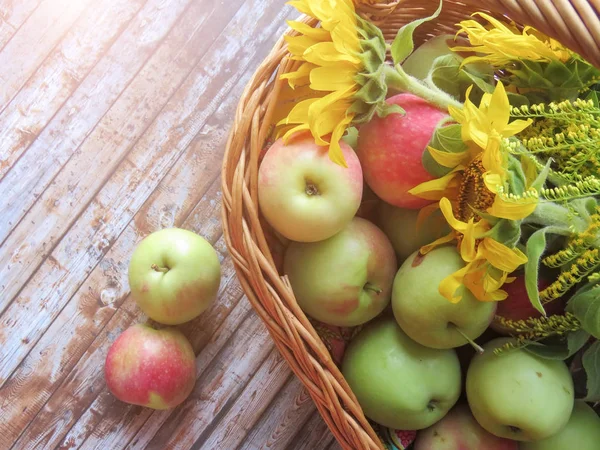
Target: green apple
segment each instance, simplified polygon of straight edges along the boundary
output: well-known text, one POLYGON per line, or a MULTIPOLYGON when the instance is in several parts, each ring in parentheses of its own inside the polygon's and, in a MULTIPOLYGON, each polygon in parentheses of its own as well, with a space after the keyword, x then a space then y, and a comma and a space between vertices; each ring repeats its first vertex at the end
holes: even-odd
POLYGON ((420 46, 402 63, 402 67, 406 73, 419 79, 424 80, 428 75, 429 71, 432 66, 434 61, 437 57, 446 55, 453 54, 449 47, 455 45, 453 35, 441 35, 431 38, 420 46))
POLYGON ((439 293, 440 281, 465 266, 464 262, 454 246, 441 246, 422 256, 418 251, 414 253, 403 263, 395 277, 392 296, 392 305, 395 318, 402 329, 414 340, 425 346, 442 349, 461 346, 478 337, 485 331, 493 319, 497 304, 493 302, 479 302, 467 289, 459 303, 452 303, 439 293))
POLYGON ((493 351, 515 340, 511 338, 497 338, 484 345, 485 352, 474 357, 467 371, 466 392, 469 405, 474 416, 481 426, 494 435, 520 441, 530 441, 546 439, 561 430, 568 422, 574 403, 574 389, 572 377, 565 363, 561 361, 544 359, 532 354, 521 348, 503 352, 498 355, 493 351))
POLYGON ((184 401, 192 391, 196 380, 195 354, 190 343, 182 333, 175 329, 154 329, 144 324, 138 324, 129 328, 120 335, 110 347, 105 361, 105 379, 109 391, 121 401, 154 409, 166 409, 174 407, 184 401))
POLYGON ((355 217, 342 231, 327 240, 311 243, 292 242, 286 252, 284 263, 284 272, 288 277, 299 305, 306 314, 326 324, 341 326, 355 326, 369 321, 383 311, 390 301, 393 279, 397 269, 396 257, 387 236, 376 226, 363 218, 355 217))
POLYGON ((342 364, 342 371, 366 416, 381 425, 395 429, 414 430, 427 428, 444 417, 457 401, 461 390, 461 374, 459 361, 454 350, 438 350, 425 347, 411 340, 398 326, 392 316, 386 316, 367 325, 351 342, 346 350, 342 364))
POLYGON ((477 422, 472 415, 467 405, 462 404, 456 406, 441 420, 430 427, 419 432, 414 446, 414 450, 518 450, 518 443, 515 441, 495 436, 483 429, 477 422))
POLYGON ((398 257, 400 263, 404 261, 414 252, 424 245, 429 244, 449 231, 449 227, 441 214, 439 210, 426 217, 421 225, 417 228, 417 220, 420 209, 408 209, 395 207, 385 202, 381 201, 378 209, 379 223, 381 228, 390 240, 398 257))
POLYGON ((302 242, 314 242, 326 239, 341 231, 355 215, 361 203, 363 184, 363 176, 361 166, 357 156, 349 145, 342 141, 340 146, 348 168, 335 163, 330 159, 327 146, 318 146, 310 135, 301 135, 284 144, 280 138, 269 148, 260 166, 258 176, 258 199, 261 212, 269 224, 278 232, 290 240, 302 242))
POLYGON ((150 234, 139 243, 132 254, 128 274, 132 296, 142 311, 152 319, 160 323, 174 325, 190 321, 206 310, 216 299, 221 277, 220 263, 216 251, 204 238, 190 231, 177 228, 168 228, 150 234))
POLYGON ((522 443, 519 450, 563 450, 567 449, 582 450, 598 450, 600 447, 600 418, 594 410, 582 400, 576 400, 574 407, 567 425, 551 437, 539 441, 522 443))

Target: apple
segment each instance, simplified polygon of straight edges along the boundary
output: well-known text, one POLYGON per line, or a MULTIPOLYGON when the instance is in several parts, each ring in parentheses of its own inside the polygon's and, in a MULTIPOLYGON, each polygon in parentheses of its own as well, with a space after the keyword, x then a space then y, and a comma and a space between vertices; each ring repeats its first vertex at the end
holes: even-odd
POLYGON ((439 289, 440 282, 448 276, 464 267, 464 262, 454 246, 441 246, 424 255, 416 251, 402 264, 394 280, 392 299, 393 313, 398 323, 405 333, 420 344, 430 347, 441 349, 461 346, 480 336, 488 327, 494 316, 496 309, 496 303, 478 301, 467 289, 459 303, 452 303, 440 294, 439 289))
POLYGON ((520 450, 563 450, 567 449, 582 450, 598 450, 600 447, 600 418, 594 410, 582 400, 576 400, 571 416, 566 426, 549 438, 543 440, 532 442, 521 443, 520 450))
POLYGON ((443 418, 459 399, 461 387, 461 374, 459 362, 454 350, 437 350, 422 346, 409 338, 398 326, 392 316, 385 316, 368 324, 350 343, 346 350, 342 364, 342 372, 358 401, 365 415, 373 421, 389 428, 405 430, 417 430, 426 428, 443 418))
POLYGON ((144 313, 157 322, 172 325, 179 324, 192 320, 206 310, 215 300, 219 289, 221 274, 220 264, 216 251, 204 238, 188 230, 176 228, 167 228, 150 234, 139 243, 132 254, 128 274, 130 287, 132 296, 144 313))
POLYGON ((422 80, 426 79, 433 64, 434 60, 438 57, 455 53, 448 47, 456 45, 454 41, 454 36, 446 34, 433 37, 418 47, 402 64, 403 70, 409 75, 422 80))
POLYGON ((432 202, 407 193, 409 190, 423 182, 430 180, 434 177, 426 171, 422 163, 422 156, 436 129, 442 120, 447 119, 448 115, 415 95, 403 93, 386 99, 388 103, 399 105, 405 110, 406 114, 391 114, 385 117, 376 116, 369 122, 360 127, 358 140, 357 151, 366 182, 379 198, 392 205, 405 208, 418 209, 432 202))
POLYGON ((129 328, 120 335, 110 347, 105 361, 105 376, 107 387, 114 396, 124 402, 156 409, 166 409, 171 408, 183 402, 193 390, 196 378, 195 356, 191 344, 180 331, 170 328, 156 330, 145 324, 138 324, 129 328))
MULTIPOLYGON (((504 284, 502 289, 506 291, 508 296, 505 300, 498 302, 496 316, 491 324, 491 328, 501 334, 508 335, 516 333, 501 325, 500 317, 514 321, 525 320, 529 318, 537 318, 541 317, 541 313, 532 305, 527 293, 525 285, 525 279, 523 273, 515 274, 515 280, 511 283, 504 284)), ((544 305, 547 315, 559 314, 564 311, 564 301, 558 299, 544 305)), ((541 277, 538 281, 538 290, 542 290, 552 283, 548 280, 541 277)))
POLYGON ((390 302, 393 279, 397 269, 396 258, 392 247, 386 236, 377 226, 362 218, 356 217, 340 232, 327 240, 313 243, 292 242, 286 252, 284 262, 284 272, 288 277, 300 308, 308 315, 326 324, 349 327, 365 323, 381 313, 390 302))
POLYGON ((268 150, 259 169, 258 178, 258 197, 260 209, 268 223, 283 236, 293 241, 306 242, 314 242, 327 239, 342 230, 351 220, 358 210, 361 203, 363 184, 362 170, 358 158, 350 146, 341 140, 340 145, 348 167, 343 167, 333 162, 328 155, 328 147, 318 146, 309 135, 305 134, 292 139, 286 146, 280 138, 268 150))
POLYGON ((497 338, 483 345, 485 352, 474 357, 467 371, 466 392, 469 405, 475 418, 482 427, 494 435, 520 441, 532 441, 546 439, 561 430, 568 422, 574 403, 574 390, 573 381, 565 363, 558 360, 543 359, 523 349, 512 349, 496 355, 493 350, 515 340, 511 338, 497 338))
POLYGON ((479 425, 472 415, 467 405, 462 404, 455 407, 441 420, 430 427, 419 432, 415 443, 414 450, 518 450, 518 445, 517 441, 501 438, 490 434, 479 425))
POLYGON ((400 262, 405 261, 407 257, 424 245, 432 243, 435 240, 450 231, 447 223, 439 211, 435 211, 424 219, 423 223, 417 228, 417 220, 420 210, 400 208, 390 205, 382 201, 379 204, 378 213, 379 221, 381 228, 390 240, 400 262))

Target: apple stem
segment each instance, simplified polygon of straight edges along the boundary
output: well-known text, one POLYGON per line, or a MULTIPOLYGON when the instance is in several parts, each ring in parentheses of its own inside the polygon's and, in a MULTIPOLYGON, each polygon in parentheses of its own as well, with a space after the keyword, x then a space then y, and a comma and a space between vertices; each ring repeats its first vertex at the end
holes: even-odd
POLYGON ((169 271, 170 270, 166 267, 160 267, 157 265, 152 263, 151 268, 154 270, 158 272, 162 272, 165 273, 169 271))
POLYGON ((483 354, 484 350, 481 346, 476 343, 463 332, 457 327, 454 325, 455 328, 458 333, 462 335, 465 339, 479 354, 483 354))
POLYGON ((382 291, 382 289, 378 288, 371 284, 372 283, 367 282, 362 289, 375 292, 379 295, 382 291))

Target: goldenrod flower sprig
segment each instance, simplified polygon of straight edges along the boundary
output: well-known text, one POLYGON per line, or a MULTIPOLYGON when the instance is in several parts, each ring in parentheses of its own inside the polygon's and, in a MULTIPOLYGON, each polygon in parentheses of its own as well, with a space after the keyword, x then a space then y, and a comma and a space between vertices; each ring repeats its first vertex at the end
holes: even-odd
POLYGON ((478 107, 471 102, 467 92, 467 99, 462 109, 450 107, 449 111, 460 127, 462 141, 467 145, 464 150, 456 152, 441 151, 430 146, 428 150, 435 161, 451 171, 438 179, 423 183, 411 190, 412 194, 432 200, 439 200, 439 207, 453 231, 448 235, 422 248, 424 254, 439 245, 456 241, 462 257, 466 263, 465 267, 443 280, 439 288, 441 294, 452 302, 458 302, 462 297, 462 289, 469 289, 480 301, 495 301, 504 299, 508 295, 501 288, 505 282, 510 281, 509 275, 528 260, 517 246, 520 236, 520 221, 535 210, 537 203, 537 190, 543 179, 527 179, 517 160, 509 154, 506 139, 523 130, 531 124, 531 120, 510 120, 510 105, 502 82, 498 84, 493 93, 484 94, 478 107))
POLYGON ((574 99, 581 93, 600 80, 600 71, 557 41, 530 27, 519 28, 514 24, 505 23, 484 13, 479 12, 472 15, 487 20, 487 27, 475 20, 467 20, 460 22, 458 35, 466 35, 471 46, 457 46, 452 49, 461 52, 472 52, 476 54, 465 59, 462 65, 485 62, 497 69, 496 76, 512 86, 525 89, 524 94, 531 98, 555 100, 574 99))

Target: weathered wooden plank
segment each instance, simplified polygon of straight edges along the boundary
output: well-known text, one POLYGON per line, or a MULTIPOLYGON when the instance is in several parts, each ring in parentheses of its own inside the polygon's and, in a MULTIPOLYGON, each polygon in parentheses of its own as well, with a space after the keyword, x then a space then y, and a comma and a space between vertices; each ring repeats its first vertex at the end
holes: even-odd
POLYGON ((193 445, 193 449, 202 449, 207 450, 231 448, 239 448, 246 436, 273 399, 277 396, 292 374, 287 364, 274 346, 270 354, 249 382, 229 410, 219 412, 219 419, 214 421, 207 427, 193 445))
POLYGON ((5 0, 0 5, 0 50, 2 49, 15 33, 27 19, 41 2, 41 0, 5 0))
MULTIPOLYGON (((78 151, 82 142, 132 80, 174 24, 181 30, 187 30, 191 21, 199 21, 210 11, 191 11, 192 15, 185 16, 182 23, 176 21, 191 0, 170 0, 167 9, 163 0, 149 0, 144 7, 103 58, 83 81, 80 86, 47 124, 40 120, 36 126, 45 126, 41 133, 0 182, 0 197, 4 199, 0 206, 0 243, 4 240, 73 154, 78 151)), ((167 58, 176 52, 172 50, 183 46, 190 36, 175 32, 169 37, 153 60, 165 59, 164 64, 172 63, 167 58)))
POLYGON ((333 448, 336 450, 340 449, 339 445, 323 419, 316 410, 302 428, 298 429, 293 441, 285 448, 291 450, 308 450, 333 448))
POLYGON ((292 374, 285 386, 279 391, 275 399, 269 406, 240 447, 241 450, 270 449, 286 449, 293 445, 297 433, 303 426, 317 411, 308 393, 298 378, 292 374))
MULTIPOLYGON (((7 430, 0 423, 0 435, 8 436, 14 434, 13 428, 23 428, 35 415, 82 355, 103 326, 109 321, 128 293, 127 265, 131 252, 143 236, 154 230, 171 226, 180 226, 200 201, 201 211, 192 214, 193 221, 184 222, 184 226, 194 226, 200 234, 215 244, 221 235, 219 182, 216 178, 226 138, 227 118, 234 112, 237 99, 248 79, 248 73, 236 86, 232 94, 211 118, 177 163, 146 202, 95 269, 5 385, 0 391, 0 406, 4 402, 3 413, 7 430), (36 378, 28 377, 32 373, 36 373, 36 378), (47 363, 55 360, 59 365, 47 363)), ((220 323, 218 319, 237 303, 242 291, 235 283, 233 267, 228 260, 223 269, 223 288, 228 288, 222 292, 220 316, 210 315, 216 326, 220 323)), ((48 431, 47 423, 53 423, 54 409, 50 408, 36 417, 20 441, 35 442, 48 431)), ((69 391, 57 392, 52 401, 68 411, 72 402, 70 385, 69 391)), ((194 335, 197 342, 208 340, 211 327, 202 328, 194 335)), ((217 248, 223 260, 226 250, 220 239, 217 248)), ((94 374, 86 374, 83 381, 94 374)))
MULTIPOLYGON (((0 269, 10 273, 9 277, 0 276, 5 284, 0 287, 5 294, 14 292, 22 280, 13 276, 34 270, 32 266, 47 252, 49 242, 61 241, 5 314, 2 319, 13 332, 26 334, 30 342, 36 341, 68 297, 91 270, 177 158, 211 113, 229 92, 231 85, 243 71, 254 54, 255 46, 247 45, 251 41, 258 43, 264 42, 280 24, 281 12, 267 14, 262 11, 272 0, 254 0, 238 11, 227 35, 242 25, 248 28, 248 33, 237 39, 219 40, 203 62, 196 77, 188 79, 125 159, 121 146, 126 137, 119 135, 114 145, 114 134, 106 123, 89 141, 89 152, 81 153, 81 158, 71 159, 68 164, 74 170, 62 170, 66 177, 45 193, 28 214, 36 218, 42 217, 42 222, 34 235, 25 234, 25 227, 18 227, 5 244, 7 255, 0 255, 12 260, 0 269), (91 201, 65 237, 60 236, 61 230, 68 227, 77 213, 77 205, 91 201), (95 192, 103 183, 102 175, 117 165, 118 169, 95 197, 95 192), (36 315, 43 304, 49 314, 36 315), (17 327, 17 323, 29 323, 30 327, 17 327), (36 323, 31 323, 32 310, 36 316, 36 323), (104 145, 106 151, 98 152, 100 144, 104 145), (94 177, 87 176, 90 170, 94 171, 94 177), (82 159, 89 164, 81 168, 82 159)), ((117 133, 133 123, 139 125, 142 112, 136 111, 129 125, 121 124, 117 133)), ((152 93, 152 99, 162 96, 160 91, 152 93)), ((14 355, 9 351, 7 360, 12 360, 14 355)), ((196 54, 187 55, 186 62, 196 54)), ((14 351, 22 352, 22 345, 14 351)), ((120 119, 127 121, 119 111, 120 119)))
MULTIPOLYGON (((0 71, 0 111, 4 109, 9 102, 34 72, 79 16, 92 1, 88 0, 80 0, 75 2, 51 0, 45 0, 35 10, 0 52, 0 67, 11 67, 11 71, 0 71)), ((0 166, 4 166, 4 157, 0 154, 0 166)))
MULTIPOLYGON (((103 55, 118 35, 143 5, 146 0, 132 0, 124 2, 117 0, 101 0, 86 8, 77 22, 7 106, 0 114, 0 153, 4 166, 0 166, 0 178, 2 178, 13 164, 25 151, 29 145, 39 134, 48 121, 76 88, 94 65, 103 55)), ((47 149, 45 155, 49 156, 47 149)))
MULTIPOLYGON (((165 69, 169 67, 178 67, 175 60, 181 49, 185 49, 188 41, 198 35, 197 26, 211 19, 217 23, 224 23, 228 18, 213 17, 214 11, 205 6, 201 9, 196 5, 186 17, 182 14, 192 1, 188 0, 170 0, 167 8, 164 0, 148 0, 132 22, 82 82, 76 91, 60 108, 48 123, 44 123, 42 112, 34 126, 44 129, 27 150, 0 182, 0 197, 4 199, 0 206, 0 242, 3 242, 73 155, 98 150, 80 146, 101 119, 120 124, 124 119, 115 115, 104 116, 118 98, 124 110, 135 111, 136 107, 145 107, 144 121, 149 121, 153 113, 164 104, 150 101, 143 105, 145 94, 170 79, 165 69), (159 46, 155 55, 148 60, 159 46), (141 74, 137 73, 145 66, 141 74)), ((139 137, 146 123, 126 129, 131 144, 139 137)), ((198 53, 207 47, 198 45, 198 53)), ((50 103, 46 108, 54 107, 50 103)), ((160 98, 161 103, 167 98, 160 98)))

